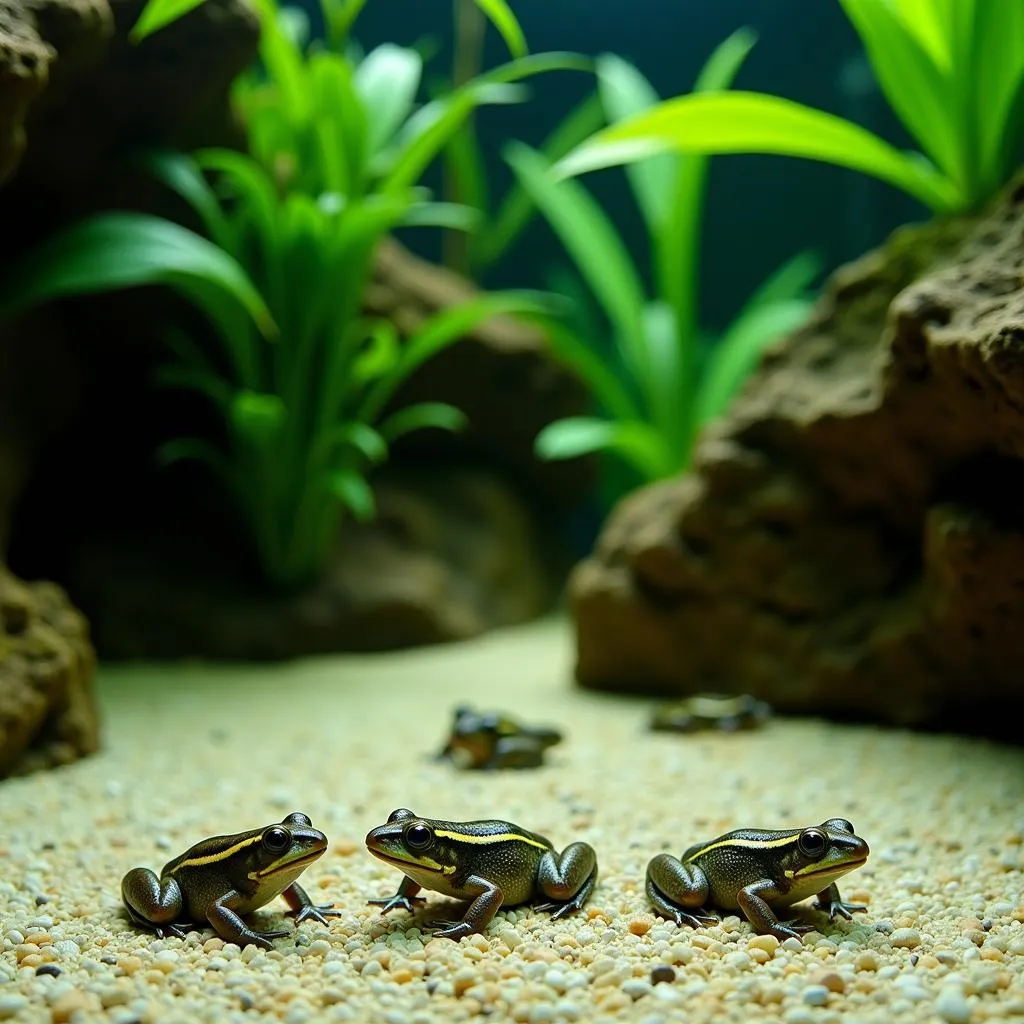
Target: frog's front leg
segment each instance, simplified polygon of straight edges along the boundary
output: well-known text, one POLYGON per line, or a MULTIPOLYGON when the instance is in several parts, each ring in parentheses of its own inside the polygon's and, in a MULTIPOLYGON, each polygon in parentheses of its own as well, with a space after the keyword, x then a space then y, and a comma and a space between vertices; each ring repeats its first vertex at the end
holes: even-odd
POLYGON ((772 934, 781 941, 791 937, 799 939, 800 933, 812 930, 812 926, 795 920, 779 921, 768 902, 783 895, 775 883, 767 878, 750 884, 739 891, 737 898, 738 905, 757 932, 772 934))
MULTIPOLYGON (((434 937, 445 937, 457 940, 466 935, 483 931, 493 918, 503 901, 503 893, 498 886, 478 876, 469 876, 463 885, 464 892, 474 897, 462 920, 455 924, 446 924, 433 932, 434 937)), ((443 922, 432 922, 432 928, 443 922)))
POLYGON ((287 930, 279 930, 261 933, 257 933, 247 926, 231 904, 241 901, 243 897, 238 892, 231 890, 212 904, 207 913, 208 921, 220 937, 226 941, 237 943, 241 948, 251 943, 268 950, 273 948, 270 940, 288 935, 287 930))
POLYGON ((550 849, 541 858, 538 869, 537 882, 540 889, 551 901, 534 906, 536 910, 553 911, 552 918, 556 919, 579 910, 589 898, 596 884, 598 873, 596 853, 590 845, 584 842, 575 842, 566 847, 560 854, 550 849))
POLYGON ((659 915, 674 921, 678 925, 687 924, 692 927, 713 923, 720 919, 704 907, 709 895, 709 884, 704 872, 696 865, 682 863, 679 859, 667 854, 659 854, 648 863, 646 878, 646 893, 659 915))
POLYGON ((329 925, 326 916, 340 916, 342 911, 331 909, 334 904, 315 905, 303 888, 296 883, 294 883, 281 893, 291 909, 286 912, 286 916, 295 916, 296 925, 311 917, 322 924, 329 925))
POLYGON ((816 908, 828 913, 830 921, 834 920, 837 913, 848 920, 852 920, 852 914, 858 912, 866 912, 868 908, 864 905, 849 903, 841 899, 837 884, 833 883, 816 895, 816 908))
POLYGON ((159 938, 163 938, 165 933, 181 938, 193 927, 191 923, 178 921, 184 906, 183 896, 177 881, 172 877, 160 878, 150 869, 141 867, 130 870, 123 878, 121 888, 123 901, 133 922, 156 933, 159 938))
POLYGON ((385 915, 394 909, 401 908, 413 913, 416 906, 423 906, 427 901, 417 895, 421 890, 421 886, 408 876, 404 876, 397 892, 394 896, 388 898, 367 900, 369 905, 377 905, 382 907, 380 914, 385 915))

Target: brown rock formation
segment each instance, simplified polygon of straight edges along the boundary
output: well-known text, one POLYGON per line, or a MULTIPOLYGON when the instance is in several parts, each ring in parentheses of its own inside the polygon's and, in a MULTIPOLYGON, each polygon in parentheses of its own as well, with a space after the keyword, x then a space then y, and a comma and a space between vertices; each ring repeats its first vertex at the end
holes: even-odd
POLYGON ((899 231, 883 249, 836 273, 810 324, 773 352, 726 416, 702 438, 691 475, 644 489, 622 503, 610 520, 593 556, 578 567, 570 584, 578 638, 577 678, 584 686, 677 694, 709 689, 752 693, 787 711, 867 718, 903 725, 944 726, 1019 737, 1024 701, 1024 358, 1024 188, 1017 188, 982 222, 899 231))
POLYGON ((489 629, 533 618, 549 608, 555 591, 533 520, 515 493, 490 473, 439 468, 429 472, 390 471, 375 482, 379 518, 371 524, 346 523, 327 573, 316 584, 292 594, 266 594, 237 562, 238 549, 223 523, 212 532, 222 543, 211 543, 211 520, 204 509, 194 508, 195 520, 146 525, 127 538, 123 531, 84 553, 75 573, 81 601, 90 614, 98 647, 107 658, 199 657, 277 659, 318 652, 391 649, 468 638, 489 629), (205 532, 207 543, 196 544, 197 533, 205 532))
POLYGON ((93 655, 84 618, 70 605, 64 592, 52 584, 22 584, 0 567, 0 778, 69 763, 99 748, 99 726, 91 689, 93 655))

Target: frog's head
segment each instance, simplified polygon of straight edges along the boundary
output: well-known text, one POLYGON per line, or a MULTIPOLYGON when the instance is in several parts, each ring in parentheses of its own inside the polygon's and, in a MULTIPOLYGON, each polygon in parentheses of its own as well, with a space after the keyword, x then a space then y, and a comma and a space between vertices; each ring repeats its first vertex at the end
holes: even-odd
POLYGON ((320 857, 328 847, 327 837, 313 826, 309 817, 299 812, 292 812, 280 822, 270 825, 252 835, 249 845, 243 850, 246 862, 246 874, 250 880, 259 884, 271 882, 276 885, 287 877, 285 888, 313 861, 320 857))
POLYGON ((833 817, 820 825, 805 828, 793 835, 784 855, 784 876, 800 886, 812 882, 816 891, 821 891, 841 876, 865 863, 870 851, 867 843, 855 834, 853 826, 848 820, 833 817))
POLYGON ((414 812, 405 808, 399 808, 392 812, 386 823, 371 830, 366 836, 365 843, 370 853, 417 879, 424 876, 436 878, 455 874, 459 857, 451 823, 444 823, 443 836, 439 836, 436 828, 440 823, 418 817, 414 812))

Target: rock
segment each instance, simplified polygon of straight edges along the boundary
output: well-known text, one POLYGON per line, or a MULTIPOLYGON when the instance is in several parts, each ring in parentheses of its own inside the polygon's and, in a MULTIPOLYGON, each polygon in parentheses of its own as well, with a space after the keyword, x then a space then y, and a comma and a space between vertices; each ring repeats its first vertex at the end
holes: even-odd
POLYGON ((0 566, 0 778, 71 762, 99 748, 98 719, 91 688, 94 657, 84 617, 70 605, 64 592, 50 583, 24 584, 0 566))
POLYGON ((333 559, 320 583, 288 595, 261 593, 237 559, 237 526, 210 533, 213 516, 198 508, 195 524, 179 520, 144 529, 133 539, 120 531, 106 544, 84 552, 74 574, 74 588, 92 622, 97 648, 104 659, 198 656, 216 658, 272 659, 339 650, 380 650, 468 638, 495 627, 523 622, 549 609, 557 588, 532 516, 512 490, 492 473, 438 468, 430 472, 391 471, 375 482, 379 516, 373 524, 346 523, 333 559))
POLYGON ((1012 187, 988 217, 898 231, 884 248, 835 273, 809 324, 773 350, 727 414, 700 439, 692 474, 641 489, 615 509, 592 556, 574 571, 570 595, 577 628, 577 679, 586 687, 677 694, 708 690, 751 693, 783 711, 872 719, 907 726, 949 727, 1020 738, 1024 664, 1024 526, 1018 512, 1024 492, 1024 292, 1018 268, 1024 261, 1024 184, 1012 187))

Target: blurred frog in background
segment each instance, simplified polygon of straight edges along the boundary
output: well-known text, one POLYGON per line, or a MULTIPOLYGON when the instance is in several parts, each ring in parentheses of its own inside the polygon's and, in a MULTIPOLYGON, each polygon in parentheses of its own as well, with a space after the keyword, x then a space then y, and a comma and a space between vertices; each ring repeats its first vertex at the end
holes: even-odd
POLYGON ((492 770, 534 768, 543 764, 545 751, 562 741, 562 734, 556 729, 526 725, 501 712, 478 713, 470 707, 463 705, 455 709, 450 735, 436 759, 450 762, 460 769, 492 770))
POLYGON ((651 719, 650 728, 655 731, 690 732, 709 730, 732 732, 756 728, 762 725, 772 714, 772 708, 766 703, 746 694, 730 695, 711 693, 700 693, 684 699, 663 704, 656 708, 651 719))

